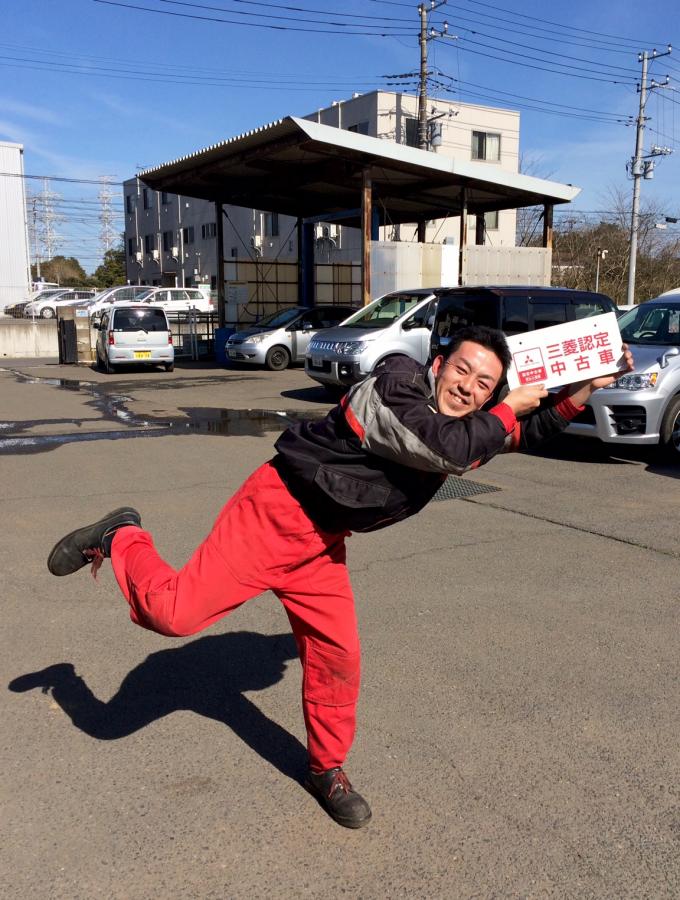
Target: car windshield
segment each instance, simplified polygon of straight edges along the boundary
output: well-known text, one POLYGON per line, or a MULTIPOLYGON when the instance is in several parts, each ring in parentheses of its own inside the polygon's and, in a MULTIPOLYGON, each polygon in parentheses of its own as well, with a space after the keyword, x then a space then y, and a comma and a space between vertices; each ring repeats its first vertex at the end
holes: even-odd
POLYGON ((619 321, 619 326, 623 340, 629 344, 634 345, 651 344, 675 346, 680 346, 680 301, 665 303, 656 302, 641 304, 623 315, 619 321))
POLYGON ((116 310, 114 319, 113 328, 114 331, 136 331, 143 330, 147 332, 156 331, 168 331, 168 326, 164 312, 160 309, 154 309, 134 308, 132 309, 120 309, 116 310))
POLYGON ((410 294, 402 291, 386 296, 373 302, 343 323, 343 327, 358 328, 384 328, 390 325, 398 318, 412 309, 419 303, 424 300, 426 295, 422 293, 416 293, 410 294))
POLYGON ((292 307, 283 309, 262 318, 252 327, 258 327, 263 326, 269 328, 283 327, 291 322, 302 312, 299 308, 292 307))

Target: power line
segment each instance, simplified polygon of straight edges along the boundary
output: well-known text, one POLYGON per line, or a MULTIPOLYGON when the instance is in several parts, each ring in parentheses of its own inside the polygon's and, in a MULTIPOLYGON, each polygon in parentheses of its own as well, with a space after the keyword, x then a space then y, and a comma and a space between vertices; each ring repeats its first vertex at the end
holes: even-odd
MULTIPOLYGON (((293 11, 307 14, 311 13, 326 16, 330 15, 337 16, 344 18, 377 20, 384 22, 384 16, 377 16, 348 13, 324 10, 318 10, 305 7, 291 6, 284 4, 277 4, 255 0, 231 0, 232 3, 243 5, 261 7, 272 9, 293 11)), ((185 2, 181 3, 176 0, 158 0, 158 2, 171 3, 175 5, 194 6, 202 8, 225 11, 226 12, 237 12, 228 8, 215 6, 202 6, 201 4, 185 2)), ((413 18, 392 19, 392 20, 412 24, 413 18)), ((239 13, 238 14, 244 15, 247 13, 239 13)))
POLYGON ((630 56, 633 50, 628 48, 611 47, 605 43, 595 41, 577 36, 566 36, 553 29, 546 29, 535 26, 529 26, 529 30, 520 28, 508 28, 506 24, 521 25, 513 18, 506 18, 496 14, 492 16, 484 13, 479 14, 493 21, 489 22, 463 16, 457 11, 455 15, 459 21, 470 22, 503 31, 536 38, 540 40, 555 40, 554 35, 557 43, 599 50, 608 53, 624 54, 630 56), (496 22, 505 23, 501 26, 495 26, 496 22), (542 32, 552 37, 543 37, 542 32))
MULTIPOLYGON (((501 43, 546 55, 573 60, 574 62, 587 64, 591 66, 596 66, 603 70, 600 74, 614 74, 616 70, 623 72, 633 77, 637 75, 637 71, 630 68, 615 65, 601 64, 595 60, 561 53, 528 45, 515 41, 507 40, 484 32, 471 29, 464 29, 471 33, 501 43)), ((467 40, 467 38, 458 38, 462 40, 467 40)), ((566 65, 561 63, 554 63, 560 65, 566 65)), ((452 24, 455 29, 455 21, 452 24)), ((550 59, 545 61, 550 63, 550 59)), ((503 52, 512 52, 503 50, 503 52)), ((575 66, 569 66, 571 69, 575 66)))
MULTIPOLYGON (((455 49, 474 54, 486 58, 492 59, 499 62, 506 62, 511 64, 549 73, 555 75, 565 76, 585 80, 609 83, 612 84, 630 84, 635 83, 616 79, 576 73, 561 71, 555 68, 548 68, 527 62, 524 58, 520 61, 506 58, 502 56, 489 54, 466 46, 461 42, 456 42, 455 49)), ((452 49, 454 49, 453 45, 449 42, 445 41, 436 41, 452 49)), ((480 46, 489 46, 475 41, 468 41, 468 43, 476 44, 480 46)), ((498 48, 490 47, 490 49, 498 50, 498 48)), ((518 56, 521 54, 512 54, 518 56)))
POLYGON ((617 42, 623 42, 632 47, 639 47, 640 43, 654 45, 654 44, 665 45, 663 41, 644 40, 639 37, 626 37, 595 31, 591 29, 585 29, 552 20, 537 17, 520 13, 514 10, 498 6, 478 0, 466 0, 476 6, 482 6, 491 9, 495 12, 499 11, 508 13, 516 18, 521 18, 542 23, 543 24, 553 25, 561 29, 579 32, 590 36, 595 35, 599 37, 609 38, 617 42))
MULTIPOLYGON (((406 31, 379 30, 373 31, 354 31, 338 29, 309 28, 262 23, 248 22, 194 14, 175 12, 119 2, 115 0, 93 0, 93 2, 127 9, 150 12, 154 14, 185 18, 201 21, 216 22, 222 24, 229 24, 264 29, 322 34, 336 34, 387 37, 399 34, 405 36, 412 35, 414 32, 406 31)), ((303 18, 297 21, 305 21, 303 18)), ((351 27, 359 27, 355 25, 351 27)))

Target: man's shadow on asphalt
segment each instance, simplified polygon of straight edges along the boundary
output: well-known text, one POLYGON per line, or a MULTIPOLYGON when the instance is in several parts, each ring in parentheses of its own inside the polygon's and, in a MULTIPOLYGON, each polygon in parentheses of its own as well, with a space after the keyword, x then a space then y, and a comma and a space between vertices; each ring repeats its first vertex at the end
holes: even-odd
POLYGON ((40 671, 16 677, 8 686, 12 692, 23 692, 37 688, 49 693, 80 730, 97 740, 118 740, 175 711, 189 710, 223 723, 264 759, 289 778, 300 781, 306 768, 306 750, 294 736, 266 716, 245 696, 244 692, 264 690, 282 680, 287 661, 297 657, 297 647, 291 633, 267 636, 251 632, 234 632, 221 635, 203 637, 182 646, 153 653, 126 675, 117 692, 109 701, 99 700, 70 663, 57 663, 40 671))

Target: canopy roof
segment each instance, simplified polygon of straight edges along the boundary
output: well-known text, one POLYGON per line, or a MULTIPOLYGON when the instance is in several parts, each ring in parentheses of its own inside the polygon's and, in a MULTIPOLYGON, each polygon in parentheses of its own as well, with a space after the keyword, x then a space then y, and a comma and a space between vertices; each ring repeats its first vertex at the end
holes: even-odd
MULTIPOLYGON (((571 202, 581 189, 503 170, 493 163, 463 161, 295 117, 289 117, 160 166, 143 171, 139 176, 147 185, 156 190, 306 218, 341 213, 359 208, 364 172, 371 178, 375 206, 383 222, 397 223, 416 222, 459 214, 462 188, 466 188, 468 212, 473 214, 502 209, 571 202)), ((346 224, 359 224, 349 219, 346 224)))

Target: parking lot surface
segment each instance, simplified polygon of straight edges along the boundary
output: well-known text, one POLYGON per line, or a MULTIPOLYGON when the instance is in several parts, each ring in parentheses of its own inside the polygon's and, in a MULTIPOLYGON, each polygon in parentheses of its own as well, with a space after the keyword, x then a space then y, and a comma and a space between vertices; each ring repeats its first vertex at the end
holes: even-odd
POLYGON ((337 827, 302 788, 305 737, 300 708, 300 669, 284 612, 274 596, 266 593, 202 634, 171 640, 131 625, 107 563, 94 582, 86 569, 64 580, 50 577, 44 561, 60 535, 122 504, 135 504, 165 558, 180 566, 207 533, 222 504, 256 466, 271 456, 276 434, 298 415, 322 415, 330 404, 299 368, 280 373, 186 365, 170 373, 142 370, 108 376, 83 368, 7 361, 0 370, 1 578, 4 612, 1 707, 4 811, 0 875, 7 898, 224 898, 231 897, 492 898, 675 898, 680 895, 679 708, 680 473, 649 452, 611 455, 602 446, 564 437, 538 456, 502 456, 464 480, 498 490, 431 503, 416 519, 347 541, 365 657, 358 734, 346 771, 373 807, 373 822, 358 833, 337 827))

